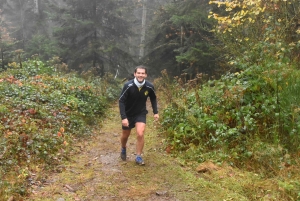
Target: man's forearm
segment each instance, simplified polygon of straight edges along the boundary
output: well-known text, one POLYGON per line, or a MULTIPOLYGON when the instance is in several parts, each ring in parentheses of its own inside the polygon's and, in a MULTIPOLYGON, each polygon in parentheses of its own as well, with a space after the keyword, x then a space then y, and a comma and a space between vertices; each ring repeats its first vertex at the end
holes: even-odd
POLYGON ((120 115, 122 120, 127 118, 125 110, 125 104, 123 102, 119 101, 119 105, 120 115))

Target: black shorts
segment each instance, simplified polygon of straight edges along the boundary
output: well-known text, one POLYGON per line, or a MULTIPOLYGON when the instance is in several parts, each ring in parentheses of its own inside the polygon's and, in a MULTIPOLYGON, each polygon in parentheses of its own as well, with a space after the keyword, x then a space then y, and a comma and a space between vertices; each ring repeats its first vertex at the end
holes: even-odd
POLYGON ((135 125, 137 122, 141 122, 146 124, 146 114, 142 114, 132 117, 127 117, 127 118, 129 122, 129 127, 126 127, 122 126, 122 129, 125 130, 129 130, 135 127, 135 125))

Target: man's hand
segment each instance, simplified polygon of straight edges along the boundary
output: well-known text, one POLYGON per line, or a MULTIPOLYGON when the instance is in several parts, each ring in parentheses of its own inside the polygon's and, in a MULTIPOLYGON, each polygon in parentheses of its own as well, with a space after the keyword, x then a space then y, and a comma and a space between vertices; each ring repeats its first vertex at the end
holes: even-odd
POLYGON ((127 127, 129 127, 129 123, 127 118, 126 118, 122 120, 122 126, 127 127))
POLYGON ((158 121, 159 117, 159 115, 158 114, 154 114, 154 120, 157 121, 158 121))

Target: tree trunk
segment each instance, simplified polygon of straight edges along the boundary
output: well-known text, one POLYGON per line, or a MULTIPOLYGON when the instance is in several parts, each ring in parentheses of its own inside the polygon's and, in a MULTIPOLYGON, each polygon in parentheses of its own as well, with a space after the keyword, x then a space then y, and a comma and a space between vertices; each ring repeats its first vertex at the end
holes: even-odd
POLYGON ((96 67, 97 59, 97 55, 96 50, 97 52, 97 45, 96 47, 97 41, 97 29, 96 25, 97 21, 97 5, 96 0, 94 0, 93 3, 93 7, 94 11, 93 9, 94 26, 94 35, 92 40, 93 42, 92 46, 93 56, 93 65, 94 69, 96 67))
POLYGON ((25 8, 24 4, 25 4, 23 1, 19 0, 20 10, 20 17, 21 29, 22 37, 21 35, 22 39, 21 37, 22 45, 22 49, 25 49, 25 41, 26 35, 25 37, 25 33, 24 29, 25 31, 24 18, 25 18, 24 11, 24 6, 25 8))
POLYGON ((39 14, 39 0, 34 0, 34 5, 35 5, 34 9, 34 13, 37 14, 39 14))
POLYGON ((2 61, 1 59, 2 63, 2 68, 4 71, 4 59, 3 61, 4 57, 4 54, 2 48, 1 49, 1 57, 2 61))
MULTIPOLYGON (((180 35, 180 44, 182 48, 183 46, 183 34, 184 36, 183 30, 183 26, 181 26, 180 35)), ((182 67, 183 69, 182 64, 180 61, 178 64, 178 74, 181 74, 182 72, 182 67)))
POLYGON ((145 42, 146 26, 147 9, 146 3, 147 5, 147 0, 144 0, 143 7, 142 18, 142 22, 141 37, 140 51, 139 58, 140 60, 144 55, 144 50, 145 42))

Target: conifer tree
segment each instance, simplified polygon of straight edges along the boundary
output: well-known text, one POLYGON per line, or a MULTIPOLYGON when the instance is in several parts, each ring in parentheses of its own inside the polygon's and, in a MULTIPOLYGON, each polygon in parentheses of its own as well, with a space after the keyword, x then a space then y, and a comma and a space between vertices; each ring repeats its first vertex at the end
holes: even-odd
POLYGON ((13 44, 14 40, 14 39, 10 37, 9 29, 9 25, 8 21, 4 18, 2 10, 0 10, 0 61, 1 67, 0 67, 3 71, 5 68, 5 64, 8 63, 6 56, 9 52, 8 51, 13 44))
POLYGON ((34 29, 34 12, 32 12, 33 6, 33 1, 21 1, 13 0, 11 1, 6 1, 6 2, 3 7, 3 11, 8 20, 12 22, 14 26, 14 29, 12 33, 13 37, 17 39, 18 43, 18 48, 23 49, 25 49, 26 45, 26 43, 30 38, 34 29))
POLYGON ((42 43, 45 41, 41 41, 38 43, 31 44, 33 39, 37 40, 36 38, 49 38, 49 28, 48 19, 46 13, 48 9, 48 4, 50 0, 42 0, 44 1, 36 0, 20 1, 16 0, 12 0, 8 1, 6 0, 1 2, 3 9, 3 14, 9 22, 11 22, 13 29, 11 29, 11 36, 16 39, 15 49, 20 49, 24 50, 24 54, 29 57, 33 54, 38 54, 43 56, 44 52, 39 50, 44 46, 48 46, 48 44, 42 43))
POLYGON ((173 3, 161 7, 157 12, 156 17, 152 24, 151 33, 148 38, 148 55, 145 59, 145 62, 157 69, 158 72, 165 68, 174 75, 179 75, 182 73, 187 73, 193 76, 197 73, 213 74, 217 64, 217 51, 214 47, 214 40, 213 36, 210 32, 213 23, 207 18, 209 9, 208 0, 187 0, 185 1, 176 1, 173 3))
POLYGON ((127 41, 127 38, 130 34, 128 21, 130 12, 125 8, 130 9, 134 7, 125 7, 132 2, 130 1, 114 0, 105 0, 101 1, 93 0, 66 0, 64 7, 59 8, 59 12, 53 18, 60 26, 54 29, 54 35, 60 42, 61 47, 64 51, 63 60, 67 62, 71 68, 80 72, 88 69, 94 67, 99 75, 104 75, 104 66, 108 66, 110 67, 109 71, 114 72, 117 65, 124 67, 128 62, 133 62, 132 58, 129 54, 129 45, 127 41))

